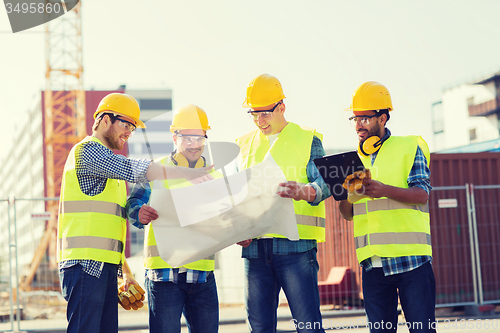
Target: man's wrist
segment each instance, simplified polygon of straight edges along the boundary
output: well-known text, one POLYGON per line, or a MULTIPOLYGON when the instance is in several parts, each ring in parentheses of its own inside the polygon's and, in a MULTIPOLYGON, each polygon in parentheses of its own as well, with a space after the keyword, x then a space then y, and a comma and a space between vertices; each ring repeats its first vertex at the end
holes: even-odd
POLYGON ((310 203, 314 204, 318 204, 321 200, 322 192, 321 187, 317 184, 313 183, 309 183, 304 186, 304 187, 308 187, 309 191, 310 189, 309 196, 306 200, 305 198, 305 200, 310 203))

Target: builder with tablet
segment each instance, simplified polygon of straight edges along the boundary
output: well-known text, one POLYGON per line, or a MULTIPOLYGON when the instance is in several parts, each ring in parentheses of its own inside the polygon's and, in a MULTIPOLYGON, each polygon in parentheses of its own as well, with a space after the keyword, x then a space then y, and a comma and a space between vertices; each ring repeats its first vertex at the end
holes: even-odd
MULTIPOLYGON (((358 200, 341 200, 339 207, 344 218, 354 221, 354 231, 355 243, 358 260, 363 269, 362 277, 365 306, 371 332, 396 332, 398 317, 397 306, 399 297, 410 332, 435 332, 435 282, 431 264, 432 256, 428 207, 427 203, 430 191, 429 149, 424 140, 415 136, 392 136, 386 125, 393 109, 390 95, 386 87, 376 82, 370 81, 362 84, 353 93, 350 108, 345 110, 353 112, 350 118, 359 139, 358 154, 365 168, 371 170, 371 180, 367 176, 361 181, 362 185, 356 192, 365 196, 358 200)), ((359 177, 355 175, 346 180, 346 187, 351 188, 350 183, 359 177)))

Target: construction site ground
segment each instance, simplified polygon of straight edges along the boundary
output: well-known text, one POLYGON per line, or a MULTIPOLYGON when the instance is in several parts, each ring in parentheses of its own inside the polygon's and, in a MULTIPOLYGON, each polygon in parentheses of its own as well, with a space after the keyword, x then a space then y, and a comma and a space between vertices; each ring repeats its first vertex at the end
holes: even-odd
MULTIPOLYGON (((436 313, 438 321, 437 327, 439 332, 447 332, 451 333, 462 332, 491 332, 500 333, 500 306, 486 308, 487 311, 478 311, 473 315, 466 315, 464 308, 437 308, 436 313)), ((322 306, 323 326, 326 332, 334 332, 340 329, 350 332, 369 332, 363 309, 351 309, 347 310, 335 309, 330 306, 322 306)), ((219 332, 228 333, 239 333, 248 332, 245 309, 243 305, 220 305, 220 323, 219 332)), ((119 313, 119 332, 140 333, 148 333, 148 311, 145 307, 136 311, 127 311, 120 308, 119 313)), ((58 311, 59 315, 46 319, 20 320, 20 332, 56 333, 65 332, 66 324, 66 318, 58 311)), ((296 332, 288 306, 284 304, 278 308, 278 332, 296 332)), ((14 319, 13 326, 9 321, 0 323, 0 332, 18 332, 18 323, 14 319)), ((398 331, 404 333, 409 332, 404 322, 402 313, 399 318, 398 331)), ((189 333, 183 319, 182 333, 189 333)))

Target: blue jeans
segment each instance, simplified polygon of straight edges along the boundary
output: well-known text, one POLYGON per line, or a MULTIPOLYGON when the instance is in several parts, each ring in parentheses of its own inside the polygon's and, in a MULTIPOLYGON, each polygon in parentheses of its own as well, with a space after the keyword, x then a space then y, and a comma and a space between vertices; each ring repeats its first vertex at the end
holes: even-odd
POLYGON ((434 276, 431 263, 427 262, 421 266, 408 272, 386 276, 384 276, 383 268, 374 268, 367 272, 363 269, 362 278, 363 290, 365 309, 371 329, 371 333, 382 332, 396 332, 398 316, 397 310, 398 300, 398 290, 401 304, 407 324, 406 325, 411 333, 418 332, 437 332, 434 328, 435 316, 435 297, 436 293, 434 276))
POLYGON ((188 328, 190 333, 207 333, 218 332, 219 315, 218 298, 215 278, 213 272, 209 272, 205 283, 186 283, 186 273, 179 274, 177 284, 172 282, 156 282, 146 278, 146 287, 148 295, 149 315, 149 328, 151 333, 181 333, 181 315, 184 314, 188 328))
POLYGON ((287 298, 293 318, 293 327, 299 332, 323 332, 319 298, 318 283, 317 275, 319 267, 316 257, 317 248, 301 253, 282 255, 273 255, 273 239, 260 239, 258 246, 258 258, 245 258, 245 266, 246 284, 245 293, 248 322, 250 332, 257 332, 261 333, 276 332, 277 320, 277 309, 279 301, 279 293, 282 287, 287 298))
POLYGON ((68 325, 67 332, 71 333, 75 332, 82 333, 94 333, 98 332, 105 333, 113 333, 118 332, 118 302, 117 269, 118 265, 114 264, 104 263, 103 269, 100 277, 98 278, 83 272, 83 267, 79 264, 64 269, 59 273, 62 295, 68 303, 67 306, 67 315, 68 325))

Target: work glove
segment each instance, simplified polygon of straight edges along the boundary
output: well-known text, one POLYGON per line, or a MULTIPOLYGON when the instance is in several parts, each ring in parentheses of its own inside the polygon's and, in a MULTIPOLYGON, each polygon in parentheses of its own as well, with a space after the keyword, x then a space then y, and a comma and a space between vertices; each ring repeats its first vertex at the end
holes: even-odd
POLYGON ((129 285, 127 292, 123 288, 125 287, 121 286, 118 290, 118 298, 119 303, 124 309, 129 310, 131 309, 136 310, 143 307, 143 302, 142 302, 145 298, 145 291, 138 285, 131 284, 133 285, 129 285))
POLYGON ((369 169, 365 169, 364 171, 357 171, 347 176, 342 186, 348 191, 348 196, 347 200, 351 203, 354 203, 363 198, 368 198, 369 196, 356 192, 363 189, 363 179, 371 179, 371 174, 369 169))

